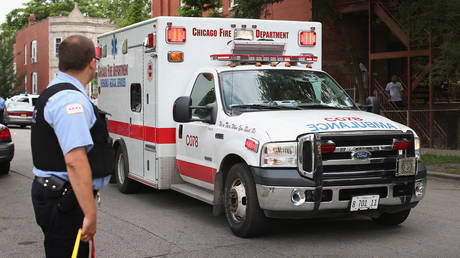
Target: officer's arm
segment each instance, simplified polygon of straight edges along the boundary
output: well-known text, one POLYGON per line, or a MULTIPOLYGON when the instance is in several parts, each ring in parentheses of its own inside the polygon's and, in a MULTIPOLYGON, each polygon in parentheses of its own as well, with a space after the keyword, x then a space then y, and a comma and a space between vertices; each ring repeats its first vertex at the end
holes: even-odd
POLYGON ((92 183, 91 169, 88 161, 85 147, 78 147, 68 152, 64 157, 70 181, 71 184, 81 208, 85 216, 83 224, 82 241, 89 241, 96 232, 96 208, 93 194, 92 183))

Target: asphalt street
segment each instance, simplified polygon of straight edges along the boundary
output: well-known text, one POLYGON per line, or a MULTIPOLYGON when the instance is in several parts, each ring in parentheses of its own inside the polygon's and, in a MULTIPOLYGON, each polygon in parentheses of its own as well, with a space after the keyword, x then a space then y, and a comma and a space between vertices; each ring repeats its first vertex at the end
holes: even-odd
MULTIPOLYGON (((303 220, 277 220, 270 223, 271 230, 264 236, 252 239, 242 239, 234 236, 229 229, 224 216, 212 217, 211 206, 173 191, 146 190, 138 194, 126 195, 120 193, 115 185, 110 185, 102 191, 102 202, 98 210, 98 229, 95 239, 96 257, 155 257, 159 256, 178 257, 294 257, 327 256, 354 257, 358 256, 397 257, 419 257, 423 256, 460 257, 460 181, 429 178, 428 190, 424 200, 414 209, 406 222, 396 227, 387 227, 374 224, 366 217, 339 219, 303 220)), ((33 176, 30 148, 30 129, 17 129, 11 130, 16 150, 10 173, 0 178, 0 257, 44 257, 44 251, 42 246, 43 236, 35 221, 30 196, 30 188, 33 176)))

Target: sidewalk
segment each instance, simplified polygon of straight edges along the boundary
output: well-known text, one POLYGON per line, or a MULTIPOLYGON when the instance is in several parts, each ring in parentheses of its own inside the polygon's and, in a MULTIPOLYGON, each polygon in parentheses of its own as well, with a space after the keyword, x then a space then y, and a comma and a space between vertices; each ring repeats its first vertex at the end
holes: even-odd
MULTIPOLYGON (((421 148, 421 154, 429 154, 447 156, 447 155, 452 156, 460 156, 460 150, 447 150, 439 149, 425 148, 421 148)), ((451 179, 460 180, 460 175, 458 175, 446 173, 434 171, 428 171, 427 170, 428 176, 451 179)))

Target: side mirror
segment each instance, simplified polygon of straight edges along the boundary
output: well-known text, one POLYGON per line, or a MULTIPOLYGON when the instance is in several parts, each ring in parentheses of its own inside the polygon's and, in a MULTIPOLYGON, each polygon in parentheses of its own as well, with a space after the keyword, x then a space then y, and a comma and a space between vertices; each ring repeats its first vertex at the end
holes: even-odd
POLYGON ((380 114, 380 105, 379 100, 378 98, 373 96, 369 96, 367 99, 367 103, 366 107, 368 112, 371 112, 376 114, 380 114))
POLYGON ((192 101, 190 97, 186 96, 182 96, 182 97, 177 98, 173 106, 173 118, 175 122, 181 122, 185 123, 186 122, 190 122, 192 117, 192 111, 191 107, 192 101))

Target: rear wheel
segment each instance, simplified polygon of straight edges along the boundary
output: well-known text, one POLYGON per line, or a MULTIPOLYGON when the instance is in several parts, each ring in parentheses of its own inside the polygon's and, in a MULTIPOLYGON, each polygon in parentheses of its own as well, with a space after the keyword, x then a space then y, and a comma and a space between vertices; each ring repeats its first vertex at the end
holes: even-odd
POLYGON ((126 155, 123 151, 122 148, 118 148, 116 156, 115 178, 120 192, 128 194, 129 193, 133 193, 137 192, 141 184, 129 178, 128 177, 128 160, 126 155))
POLYGON ((396 213, 384 213, 378 217, 372 219, 377 223, 377 224, 394 226, 403 223, 408 217, 410 213, 411 209, 407 209, 396 213))
POLYGON ((0 163, 0 174, 8 174, 10 169, 10 162, 2 162, 4 163, 0 163))
POLYGON ((244 164, 240 163, 235 165, 230 169, 225 182, 225 191, 224 195, 225 205, 225 212, 227 220, 231 229, 234 234, 240 237, 248 237, 255 236, 263 232, 266 221, 265 215, 259 205, 255 185, 250 173, 249 168, 244 164))

